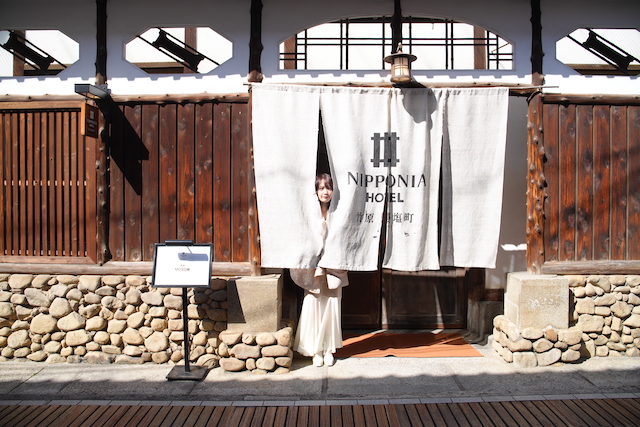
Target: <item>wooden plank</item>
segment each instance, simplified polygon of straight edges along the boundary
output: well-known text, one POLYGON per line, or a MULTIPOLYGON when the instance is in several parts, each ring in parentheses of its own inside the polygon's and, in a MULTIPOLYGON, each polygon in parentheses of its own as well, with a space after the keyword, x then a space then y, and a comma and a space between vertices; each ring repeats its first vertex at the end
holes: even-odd
POLYGON ((287 415, 288 411, 288 408, 284 406, 280 406, 282 407, 276 407, 276 412, 273 424, 274 427, 284 427, 286 424, 287 415))
POLYGON ((497 412, 490 403, 486 402, 480 403, 472 403, 471 406, 477 406, 479 410, 483 411, 486 415, 496 427, 508 427, 505 421, 501 418, 497 412))
POLYGON ((455 403, 449 404, 443 404, 439 403, 435 405, 439 410, 442 417, 445 421, 447 425, 457 426, 464 427, 470 427, 466 419, 455 403))
POLYGON ((328 425, 334 427, 342 427, 342 406, 332 405, 328 406, 330 414, 329 421, 328 425))
POLYGON ((611 219, 611 253, 610 258, 614 260, 621 260, 626 259, 627 241, 627 229, 626 225, 628 193, 627 194, 628 182, 628 157, 627 124, 627 107, 611 106, 611 169, 610 173, 611 185, 610 189, 611 195, 611 211, 610 215, 611 219))
POLYGON ((58 405, 49 405, 48 407, 40 412, 37 417, 33 419, 27 424, 25 424, 25 427, 45 426, 50 425, 54 425, 62 414, 63 415, 68 408, 68 406, 58 405))
POLYGON ((343 427, 353 427, 356 425, 354 421, 354 416, 353 407, 350 405, 346 405, 341 407, 342 420, 341 421, 343 427))
POLYGON ((606 419, 597 411, 595 411, 588 401, 576 399, 578 400, 574 400, 566 401, 566 404, 575 407, 574 412, 578 413, 580 417, 590 425, 606 427, 609 426, 613 426, 616 424, 612 424, 610 419, 606 419))
POLYGON ((390 425, 385 405, 375 405, 373 406, 376 417, 377 425, 380 427, 389 427, 390 425))
MULTIPOLYGON (((424 406, 433 422, 436 426, 442 425, 446 425, 446 422, 443 416, 440 412, 436 404, 426 404, 424 406)), ((419 414, 420 412, 420 407, 419 409, 419 414)), ((421 412, 421 416, 422 418, 422 414, 421 412)), ((423 417, 423 421, 424 423, 424 419, 423 417)))
POLYGON ((142 211, 141 200, 142 170, 141 159, 142 155, 141 140, 141 116, 142 110, 140 105, 124 106, 125 124, 125 133, 124 137, 125 150, 124 215, 125 261, 142 261, 142 244, 141 240, 142 226, 142 211))
POLYGON ((377 425, 375 410, 373 406, 374 405, 363 405, 362 407, 364 415, 364 425, 372 427, 376 427, 377 425))
POLYGON ((329 406, 324 405, 319 407, 319 425, 322 427, 329 427, 331 424, 331 411, 330 406, 329 406))
POLYGON ((517 413, 533 427, 542 427, 540 420, 532 414, 524 403, 519 401, 514 401, 512 402, 506 402, 511 406, 512 406, 517 413))
POLYGON ((629 166, 628 190, 629 194, 628 199, 628 226, 627 259, 634 260, 640 259, 640 168, 636 165, 640 164, 640 106, 630 106, 628 109, 628 121, 629 161, 629 166))
POLYGON ((219 406, 217 407, 209 407, 205 408, 197 421, 192 427, 213 427, 217 426, 220 419, 224 411, 224 407, 219 406))
POLYGON ((249 112, 246 104, 234 104, 232 108, 232 138, 231 143, 232 179, 231 183, 232 205, 232 262, 244 262, 249 261, 249 239, 248 234, 249 216, 249 202, 251 191, 249 180, 251 173, 249 135, 249 112))
MULTIPOLYGON (((55 411, 55 406, 45 405, 47 406, 38 406, 36 411, 35 407, 25 406, 19 406, 20 410, 26 413, 26 416, 19 421, 15 420, 11 420, 11 425, 14 427, 23 427, 31 425, 36 425, 40 423, 35 418, 45 419, 49 422, 47 418, 41 417, 44 411, 48 416, 55 411)), ((0 414, 0 420, 4 421, 6 416, 5 414, 0 414)), ((4 423, 0 424, 0 425, 4 425, 4 423)))
MULTIPOLYGON (((386 405, 384 406, 386 413, 387 417, 389 426, 392 427, 398 427, 404 424, 400 422, 399 412, 396 409, 402 405, 386 405)), ((401 411, 400 413, 402 413, 405 411, 401 411)))
POLYGON ((231 137, 231 107, 228 103, 214 106, 214 121, 213 150, 214 154, 213 163, 214 182, 213 191, 214 203, 213 207, 214 211, 214 261, 223 262, 231 261, 231 137))
POLYGON ((63 256, 69 257, 71 254, 71 212, 72 208, 71 203, 71 191, 69 183, 70 173, 71 168, 70 163, 71 156, 70 147, 70 130, 69 115, 68 111, 62 111, 62 135, 61 139, 62 147, 62 156, 59 160, 61 167, 61 178, 60 182, 62 193, 62 203, 60 211, 62 215, 63 221, 60 227, 61 228, 63 249, 63 256))
POLYGON ((128 425, 136 425, 140 427, 151 426, 155 418, 160 414, 158 418, 159 420, 163 419, 164 415, 168 411, 167 407, 153 405, 149 407, 149 410, 145 412, 144 416, 139 420, 137 424, 125 424, 128 425))
POLYGON ((27 194, 27 180, 28 178, 26 174, 27 170, 28 156, 27 149, 27 137, 26 133, 27 121, 25 113, 20 113, 19 116, 17 135, 16 136, 19 142, 17 180, 18 190, 18 194, 16 210, 17 214, 19 229, 19 243, 18 250, 20 255, 28 255, 27 238, 28 234, 27 219, 29 216, 26 210, 27 194))
MULTIPOLYGON (((112 427, 119 427, 134 426, 138 424, 147 414, 151 408, 154 408, 154 406, 140 405, 131 406, 127 412, 120 419, 115 421, 112 427)), ((159 408, 156 405, 155 408, 159 408)))
POLYGON ((287 412, 286 427, 296 427, 297 425, 298 419, 299 407, 295 406, 290 406, 292 407, 289 407, 287 412))
POLYGON ((261 427, 263 424, 264 416, 265 418, 266 408, 264 407, 255 407, 253 413, 253 415, 251 420, 250 427, 261 427))
MULTIPOLYGON (((519 402, 513 402, 509 401, 507 402, 500 402, 500 403, 514 420, 515 420, 516 424, 514 425, 523 426, 528 426, 530 425, 525 417, 518 409, 517 404, 519 402)), ((521 404, 520 407, 521 409, 521 404)))
POLYGON ((51 207, 49 204, 50 181, 49 158, 51 155, 49 143, 50 143, 50 129, 51 125, 50 120, 50 113, 43 113, 41 117, 42 123, 42 136, 41 149, 42 153, 41 170, 41 201, 42 205, 41 216, 41 230, 42 250, 41 255, 46 256, 50 254, 51 243, 50 238, 50 223, 51 207))
POLYGON ((125 229, 124 196, 124 172, 125 168, 124 159, 126 154, 124 150, 124 132, 125 122, 124 113, 122 108, 113 108, 112 127, 112 132, 110 144, 110 148, 111 160, 109 169, 110 195, 109 203, 110 207, 109 220, 109 247, 113 260, 120 261, 125 261, 125 247, 124 243, 125 229))
POLYGON ((34 208, 34 190, 33 188, 34 180, 34 121, 33 112, 28 112, 25 116, 25 154, 25 159, 26 165, 24 185, 25 191, 25 198, 23 207, 26 218, 25 236, 26 240, 25 250, 24 254, 31 256, 35 255, 35 246, 34 239, 35 235, 34 208))
POLYGON ((20 255, 19 249, 20 243, 20 218, 18 209, 19 203, 19 174, 18 176, 20 151, 19 139, 17 135, 19 123, 18 114, 13 114, 11 118, 11 132, 10 136, 11 146, 11 153, 10 174, 11 178, 10 185, 10 194, 8 194, 10 202, 9 208, 11 213, 11 220, 10 224, 11 230, 11 241, 10 245, 12 250, 12 255, 20 255))
POLYGON ((309 409, 309 418, 308 425, 311 427, 319 427, 320 425, 320 407, 318 406, 311 406, 309 409))
POLYGON ((309 407, 305 406, 301 407, 299 407, 297 413, 297 419, 296 426, 299 427, 305 427, 309 425, 309 407))
POLYGON ((121 407, 118 405, 102 405, 97 407, 93 412, 90 417, 87 417, 85 421, 77 425, 80 426, 92 427, 95 426, 101 426, 114 416, 121 407))
POLYGON ((146 152, 142 160, 142 204, 141 208, 142 252, 141 259, 146 261, 153 260, 155 243, 159 243, 160 236, 159 225, 159 165, 158 152, 159 130, 159 107, 156 105, 143 105, 142 110, 142 144, 146 152))
POLYGON ((457 405, 462 412, 467 421, 470 426, 475 427, 491 426, 492 424, 486 416, 484 416, 485 420, 489 422, 488 423, 480 421, 480 417, 481 417, 485 414, 480 410, 479 414, 469 403, 458 403, 457 405))
POLYGON ((137 425, 137 419, 142 418, 147 411, 149 407, 148 406, 134 405, 122 405, 118 411, 108 420, 104 424, 102 427, 120 427, 128 425, 137 425))
MULTIPOLYGON (((35 225, 33 230, 34 234, 34 256, 43 256, 42 247, 42 208, 45 203, 42 194, 44 187, 42 184, 42 166, 44 162, 42 157, 43 151, 43 142, 45 138, 43 138, 43 124, 47 125, 42 119, 47 116, 38 112, 34 112, 34 139, 33 143, 34 151, 33 155, 34 169, 34 197, 33 220, 35 225)), ((2 163, 0 159, 0 170, 2 163)), ((0 171, 0 182, 2 179, 0 171)), ((0 255, 2 251, 0 248, 0 255)), ((2 236, 0 231, 0 237, 2 236)))
POLYGON ((585 105, 580 105, 576 107, 576 139, 577 155, 576 168, 577 173, 576 192, 576 249, 575 254, 576 260, 589 260, 593 259, 593 232, 592 227, 593 213, 593 106, 585 105))
POLYGON ((242 413, 242 415, 240 419, 237 424, 237 427, 250 427, 252 424, 253 418, 254 420, 255 407, 246 407, 242 413))
POLYGON ((106 419, 99 420, 101 427, 113 427, 117 422, 123 418, 130 418, 135 412, 135 407, 130 405, 117 405, 117 409, 106 419))
POLYGON ((232 426, 234 427, 238 426, 240 422, 245 411, 246 411, 250 408, 247 407, 233 407, 233 411, 231 412, 224 425, 232 426))
POLYGON ((0 255, 6 255, 7 248, 6 233, 8 228, 6 221, 6 207, 7 199, 6 195, 7 189, 5 157, 7 151, 6 143, 9 139, 7 135, 9 129, 7 125, 7 116, 4 112, 0 112, 0 184, 3 197, 0 201, 0 255))
POLYGON ((502 420, 507 426, 513 426, 518 425, 507 410, 502 405, 500 402, 488 402, 489 407, 494 410, 497 415, 498 419, 502 420))
POLYGON ((177 238, 177 158, 176 136, 177 106, 173 105, 164 105, 159 108, 160 122, 159 149, 159 240, 161 242, 177 238))
POLYGON ((575 137, 576 132, 575 115, 575 105, 559 106, 560 130, 559 150, 560 168, 560 211, 559 234, 559 261, 571 261, 575 260, 575 238, 576 216, 576 188, 575 165, 576 142, 575 137))
POLYGON ((594 106, 593 111, 593 136, 594 140, 593 147, 593 214, 592 218, 593 234, 593 259, 611 259, 611 232, 609 227, 611 206, 611 185, 610 174, 612 145, 610 135, 610 108, 606 106, 594 106))
MULTIPOLYGON (((80 214, 81 205, 79 200, 80 192, 78 173, 78 167, 81 160, 79 155, 82 151, 79 145, 79 137, 77 116, 77 112, 69 112, 69 134, 70 143, 69 174, 68 178, 70 195, 70 199, 69 203, 70 207, 70 222, 69 226, 70 240, 70 256, 76 257, 79 256, 79 236, 81 225, 85 220, 84 215, 80 214)), ((84 256, 84 247, 81 255, 84 256)))
POLYGON ((590 425, 583 420, 570 408, 566 406, 566 401, 555 400, 553 401, 543 401, 547 406, 551 408, 558 417, 565 421, 567 426, 584 427, 590 425))
POLYGON ((180 414, 183 408, 180 406, 171 406, 169 411, 162 420, 154 420, 154 424, 160 427, 171 427, 180 414))
MULTIPOLYGON (((98 193, 98 172, 97 168, 92 166, 97 164, 97 155, 96 144, 91 140, 84 139, 85 156, 84 161, 84 180, 85 184, 84 189, 85 194, 84 199, 84 216, 85 220, 84 229, 84 234, 86 255, 95 261, 96 263, 98 259, 102 260, 101 248, 98 247, 97 235, 98 231, 98 200, 103 200, 104 196, 96 197, 98 193)), ((100 211, 105 209, 100 205, 100 211)), ((100 191, 106 190, 103 186, 100 191)))
POLYGON ((210 102, 202 105, 196 105, 195 128, 196 139, 195 178, 196 197, 195 202, 195 241, 199 243, 209 243, 213 242, 213 106, 210 102))
POLYGON ((271 407, 267 407, 264 415, 262 419, 262 426, 265 427, 269 427, 274 425, 277 407, 273 406, 269 406, 271 407))
POLYGON ((632 414, 638 421, 634 421, 635 424, 640 425, 640 399, 615 399, 616 404, 628 411, 628 413, 632 414))
POLYGON ((177 139, 177 145, 178 149, 177 156, 178 161, 177 166, 178 176, 177 197, 178 212, 177 239, 194 240, 195 209, 194 188, 195 183, 194 172, 194 131, 195 109, 193 104, 178 106, 177 139))
POLYGON ((61 417, 56 422, 57 425, 63 425, 67 427, 78 427, 87 425, 90 426, 94 424, 98 419, 108 408, 107 406, 93 405, 67 405, 67 409, 61 417))
POLYGON ((537 421, 542 425, 551 427, 561 425, 562 421, 551 411, 545 406, 540 404, 539 401, 523 401, 522 403, 537 421))
POLYGON ((415 405, 413 404, 405 404, 403 406, 405 410, 407 418, 407 423, 405 424, 414 427, 422 427, 423 425, 415 405))
POLYGON ((21 424, 25 424, 28 420, 30 414, 36 413, 35 408, 38 408, 35 406, 31 406, 13 405, 6 408, 6 412, 0 415, 0 426, 17 426, 21 424))
POLYGON ((593 407, 600 415, 609 420, 614 421, 615 425, 632 425, 637 424, 634 416, 629 414, 623 407, 616 405, 614 399, 591 399, 586 402, 593 407))

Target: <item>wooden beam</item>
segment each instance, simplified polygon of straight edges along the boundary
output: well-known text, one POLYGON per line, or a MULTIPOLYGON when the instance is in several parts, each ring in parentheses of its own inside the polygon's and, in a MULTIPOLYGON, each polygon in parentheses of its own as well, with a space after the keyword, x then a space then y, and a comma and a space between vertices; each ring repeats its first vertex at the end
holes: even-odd
POLYGON ((544 103, 567 104, 607 105, 640 105, 640 95, 587 95, 555 94, 550 94, 546 93, 542 95, 544 103))
POLYGON ((554 262, 545 262, 542 267, 542 274, 574 275, 573 274, 591 275, 596 274, 609 275, 640 274, 640 260, 601 260, 599 261, 576 261, 554 262))
MULTIPOLYGON (((151 275, 153 271, 153 262, 123 262, 109 261, 102 265, 90 264, 48 263, 0 263, 0 272, 10 274, 26 273, 35 274, 59 274, 82 275, 151 275)), ((212 262, 212 276, 248 276, 252 275, 252 267, 251 263, 238 262, 234 263, 212 262)))
POLYGON ((250 15, 250 41, 249 45, 250 49, 248 82, 257 83, 262 82, 263 78, 263 75, 261 71, 261 55, 263 48, 261 40, 262 22, 262 11, 263 5, 261 0, 251 0, 250 15))

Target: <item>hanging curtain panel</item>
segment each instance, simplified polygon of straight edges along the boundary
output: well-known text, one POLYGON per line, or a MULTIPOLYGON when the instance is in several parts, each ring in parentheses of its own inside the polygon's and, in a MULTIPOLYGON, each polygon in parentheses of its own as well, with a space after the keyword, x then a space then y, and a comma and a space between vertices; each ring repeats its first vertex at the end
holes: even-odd
POLYGON ((319 122, 319 93, 313 88, 302 86, 268 85, 253 85, 252 90, 252 125, 259 227, 261 240, 262 266, 270 268, 308 268, 317 266, 323 245, 321 232, 322 218, 315 193, 315 176, 319 122))
POLYGON ((508 112, 508 88, 479 88, 475 89, 445 89, 442 95, 443 135, 441 249, 440 263, 447 266, 495 268, 501 218, 505 149, 508 112))
POLYGON ((327 237, 324 252, 320 263, 321 267, 359 271, 373 271, 377 269, 379 248, 386 194, 387 161, 381 158, 392 154, 385 151, 385 140, 390 134, 390 123, 389 106, 391 91, 384 88, 340 88, 321 88, 321 111, 330 166, 334 183, 334 195, 331 203, 327 237))

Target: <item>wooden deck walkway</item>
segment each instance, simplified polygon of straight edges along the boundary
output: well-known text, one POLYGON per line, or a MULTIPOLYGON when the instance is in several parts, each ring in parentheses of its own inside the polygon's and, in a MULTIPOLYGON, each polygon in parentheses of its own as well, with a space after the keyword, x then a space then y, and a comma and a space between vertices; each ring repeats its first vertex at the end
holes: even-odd
POLYGON ((387 427, 402 426, 519 426, 640 426, 640 399, 587 399, 583 400, 547 400, 458 403, 322 406, 180 406, 126 405, 16 405, 0 407, 0 427, 40 426, 65 427, 96 426, 105 427, 125 426, 194 427, 198 426, 217 427, 235 427, 282 426, 291 427, 314 426, 358 427, 363 426, 387 427))

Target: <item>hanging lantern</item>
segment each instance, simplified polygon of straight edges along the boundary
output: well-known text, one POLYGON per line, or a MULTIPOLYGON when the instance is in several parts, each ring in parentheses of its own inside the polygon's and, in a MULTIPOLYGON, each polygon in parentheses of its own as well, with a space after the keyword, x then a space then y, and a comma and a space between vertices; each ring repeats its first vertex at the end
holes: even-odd
POLYGON ((402 44, 398 42, 398 48, 396 52, 389 55, 384 58, 384 61, 391 64, 391 82, 396 83, 404 83, 412 80, 411 73, 411 63, 417 59, 416 55, 402 53, 402 44))

